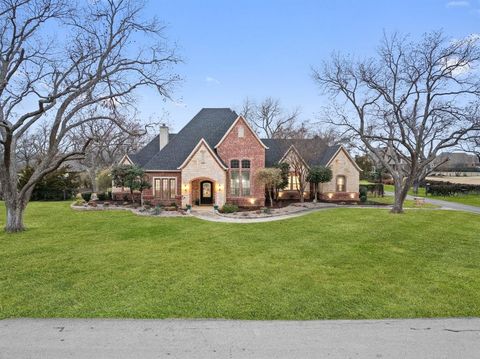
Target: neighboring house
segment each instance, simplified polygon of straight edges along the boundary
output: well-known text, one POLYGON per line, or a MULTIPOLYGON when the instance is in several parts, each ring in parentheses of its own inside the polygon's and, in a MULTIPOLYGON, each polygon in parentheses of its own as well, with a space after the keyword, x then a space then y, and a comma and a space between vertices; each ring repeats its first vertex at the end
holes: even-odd
MULTIPOLYGON (((319 139, 297 140, 260 139, 244 118, 228 108, 207 108, 200 111, 178 134, 169 134, 167 126, 160 127, 160 133, 138 153, 125 155, 120 163, 137 165, 143 168, 152 184, 152 188, 144 192, 144 200, 157 204, 170 204, 174 201, 178 206, 195 205, 222 205, 228 202, 243 206, 263 206, 265 202, 265 187, 256 181, 256 172, 261 169, 282 162, 289 162, 293 159, 303 161, 307 169, 314 165, 330 166, 333 173, 332 181, 321 186, 320 191, 323 198, 331 200, 358 200, 359 176, 360 170, 353 159, 342 146, 328 146, 319 139)), ((280 194, 281 198, 298 198, 297 184, 298 174, 291 172, 289 187, 280 194)), ((115 187, 113 191, 115 197, 125 196, 127 191, 115 187)), ((307 186, 304 196, 309 197, 314 195, 310 193, 311 186, 307 186)))
POLYGON ((435 163, 438 164, 434 171, 442 171, 446 172, 453 171, 462 171, 477 170, 480 166, 479 158, 475 155, 462 152, 445 152, 438 155, 435 163))

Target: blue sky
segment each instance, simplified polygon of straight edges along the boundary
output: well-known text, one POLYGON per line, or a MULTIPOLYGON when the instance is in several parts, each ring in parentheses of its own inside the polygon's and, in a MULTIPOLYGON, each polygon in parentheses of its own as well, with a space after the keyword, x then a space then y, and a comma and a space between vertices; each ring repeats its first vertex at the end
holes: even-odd
POLYGON ((425 0, 385 0, 305 1, 281 0, 275 1, 249 0, 243 1, 195 0, 152 0, 147 5, 147 14, 154 14, 167 25, 167 37, 179 45, 179 53, 186 62, 176 68, 184 80, 173 94, 175 101, 162 102, 153 91, 147 90, 140 94, 141 116, 145 119, 158 120, 165 115, 176 132, 203 107, 226 107, 239 108, 245 97, 260 99, 269 96, 279 99, 285 108, 301 107, 302 112, 301 119, 313 119, 327 99, 321 97, 311 78, 311 68, 328 59, 333 50, 360 56, 368 56, 374 53, 384 30, 388 32, 397 31, 415 36, 431 30, 443 29, 447 36, 457 38, 480 32, 480 0, 460 1, 425 0))

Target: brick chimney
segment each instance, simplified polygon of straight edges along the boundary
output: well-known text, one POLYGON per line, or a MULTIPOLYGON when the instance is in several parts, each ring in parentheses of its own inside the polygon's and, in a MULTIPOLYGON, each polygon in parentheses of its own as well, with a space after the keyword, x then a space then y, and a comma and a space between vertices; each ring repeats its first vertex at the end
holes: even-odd
POLYGON ((159 147, 161 151, 168 143, 169 139, 169 129, 167 125, 163 124, 160 126, 159 137, 159 147))

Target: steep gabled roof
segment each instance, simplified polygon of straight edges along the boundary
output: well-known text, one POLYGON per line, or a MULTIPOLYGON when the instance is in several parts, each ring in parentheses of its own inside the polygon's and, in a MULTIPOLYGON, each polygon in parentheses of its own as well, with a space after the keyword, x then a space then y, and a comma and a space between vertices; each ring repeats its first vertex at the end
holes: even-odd
MULTIPOLYGON (((151 160, 153 156, 159 152, 159 135, 156 135, 150 142, 137 152, 133 154, 131 153, 127 154, 128 156, 136 165, 143 166, 149 161, 151 160)), ((169 136, 169 142, 173 139, 176 134, 171 133, 169 136)))
MULTIPOLYGON (((238 116, 235 112, 228 108, 204 108, 180 131, 176 134, 162 150, 152 154, 147 149, 141 159, 151 156, 148 160, 139 164, 146 170, 163 170, 167 171, 176 170, 182 164, 202 138, 206 141, 211 148, 217 144, 236 119, 238 116)), ((158 137, 156 143, 158 146, 158 137)))
POLYGON ((266 157, 265 162, 267 167, 272 166, 280 161, 284 157, 291 146, 294 146, 295 148, 304 160, 309 166, 326 166, 329 161, 337 152, 341 146, 339 145, 329 146, 326 142, 319 138, 314 138, 312 139, 262 139, 269 149, 266 152, 266 157))
POLYGON ((206 141, 202 138, 185 160, 178 168, 178 169, 182 169, 185 167, 195 154, 202 146, 203 144, 213 158, 218 164, 221 167, 225 170, 229 169, 228 168, 218 156, 214 150, 210 147, 206 141))

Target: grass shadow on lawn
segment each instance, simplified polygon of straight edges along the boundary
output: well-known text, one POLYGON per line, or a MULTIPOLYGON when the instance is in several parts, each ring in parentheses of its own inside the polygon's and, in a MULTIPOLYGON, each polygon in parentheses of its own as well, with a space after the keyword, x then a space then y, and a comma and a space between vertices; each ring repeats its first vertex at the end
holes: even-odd
MULTIPOLYGON (((192 218, 142 218, 127 212, 75 212, 69 208, 69 203, 37 203, 30 204, 25 218, 29 231, 13 235, 0 234, 0 317, 94 317, 163 318, 297 319, 378 318, 480 316, 480 216, 466 213, 442 211, 409 211, 402 215, 394 215, 384 210, 343 208, 314 213, 284 221, 249 224, 212 223, 192 218)), ((1 216, 0 226, 5 226, 1 216)))

